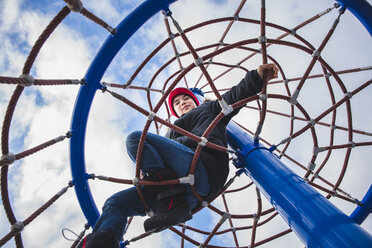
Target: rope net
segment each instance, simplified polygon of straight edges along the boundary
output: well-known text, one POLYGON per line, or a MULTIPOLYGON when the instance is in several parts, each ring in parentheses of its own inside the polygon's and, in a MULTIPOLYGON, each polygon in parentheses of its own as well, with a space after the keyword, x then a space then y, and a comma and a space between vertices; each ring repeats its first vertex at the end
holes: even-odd
MULTIPOLYGON (((350 179, 346 172, 358 169, 357 159, 352 159, 351 154, 366 155, 371 146, 372 129, 363 124, 356 124, 361 115, 352 113, 352 100, 356 99, 354 108, 360 109, 372 82, 370 71, 372 67, 367 65, 349 68, 333 68, 327 60, 330 55, 327 51, 345 11, 334 5, 302 21, 296 26, 289 28, 269 21, 266 1, 261 1, 259 10, 254 3, 254 10, 258 13, 256 19, 246 15, 253 7, 244 1, 234 1, 234 11, 217 18, 204 20, 185 29, 182 22, 178 20, 177 11, 164 10, 161 21, 166 38, 157 44, 139 64, 131 75, 123 77, 123 83, 102 80, 102 95, 119 106, 136 111, 136 124, 127 130, 143 129, 138 151, 134 179, 121 178, 105 175, 98 175, 96 171, 88 171, 89 180, 97 179, 136 187, 145 207, 150 211, 140 189, 140 185, 151 185, 189 183, 194 194, 200 200, 202 207, 195 210, 194 220, 170 228, 170 233, 178 236, 179 246, 222 247, 255 247, 272 243, 291 233, 291 229, 282 224, 277 212, 265 199, 241 167, 234 170, 231 164, 231 176, 218 198, 208 203, 197 193, 192 183, 192 179, 200 153, 205 146, 228 153, 229 149, 207 141, 208 135, 223 117, 223 113, 219 114, 200 138, 174 125, 166 101, 171 90, 178 86, 197 87, 203 90, 208 98, 221 100, 221 95, 240 80, 245 73, 263 63, 275 63, 280 71, 279 79, 267 82, 264 75, 265 86, 260 94, 233 104, 233 109, 246 105, 232 120, 248 133, 263 143, 287 165, 327 198, 348 212, 358 206, 369 184, 361 185, 362 190, 347 189, 347 182, 359 182, 358 178, 350 179), (189 177, 160 182, 149 182, 141 179, 141 160, 143 144, 147 133, 165 134, 169 127, 199 143, 192 162, 189 177), (320 38, 314 42, 308 39, 309 26, 316 24, 322 18, 327 18, 320 38), (207 224, 198 223, 198 219, 209 219, 207 224), (363 76, 351 81, 355 74, 363 76)), ((114 35, 117 30, 84 8, 81 2, 65 0, 66 4, 45 29, 32 47, 20 77, 0 76, 0 84, 15 85, 4 116, 1 140, 2 144, 1 171, 1 193, 3 205, 11 230, 0 239, 1 247, 13 238, 17 247, 23 247, 22 231, 63 195, 74 185, 73 179, 49 200, 28 217, 21 221, 14 213, 8 186, 14 182, 7 177, 15 161, 22 160, 72 137, 70 132, 18 153, 13 153, 10 148, 10 129, 17 103, 26 89, 47 86, 84 85, 86 80, 66 79, 34 79, 31 74, 33 65, 45 42, 62 21, 73 11, 81 14, 114 35)), ((133 221, 132 217, 127 225, 126 245, 133 246, 150 235, 144 233, 129 236, 133 221)))

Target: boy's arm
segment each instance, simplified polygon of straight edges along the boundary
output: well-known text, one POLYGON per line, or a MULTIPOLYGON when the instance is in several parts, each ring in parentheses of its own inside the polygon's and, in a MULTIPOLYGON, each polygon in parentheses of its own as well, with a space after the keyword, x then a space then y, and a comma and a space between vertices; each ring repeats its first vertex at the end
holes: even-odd
POLYGON ((263 87, 264 82, 263 81, 264 73, 268 81, 272 79, 272 78, 276 78, 278 74, 278 68, 273 64, 264 64, 259 66, 257 70, 249 71, 245 76, 238 84, 234 86, 227 92, 222 96, 228 104, 231 104, 251 96, 255 95, 261 91, 263 87))

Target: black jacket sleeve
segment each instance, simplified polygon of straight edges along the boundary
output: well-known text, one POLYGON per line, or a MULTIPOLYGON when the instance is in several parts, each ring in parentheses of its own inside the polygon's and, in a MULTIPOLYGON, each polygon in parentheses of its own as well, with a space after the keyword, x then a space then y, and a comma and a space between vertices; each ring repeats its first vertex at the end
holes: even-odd
POLYGON ((228 104, 232 104, 239 101, 251 96, 255 95, 260 92, 263 86, 263 81, 255 69, 252 71, 248 72, 245 76, 238 84, 234 86, 228 91, 224 94, 222 96, 228 104))
MULTIPOLYGON (((263 86, 263 81, 257 72, 257 70, 253 70, 248 72, 245 76, 238 84, 234 86, 228 91, 222 95, 222 98, 230 105, 251 96, 255 95, 261 91, 263 86)), ((236 109, 228 115, 224 117, 224 121, 228 122, 232 117, 238 113, 243 106, 236 109)), ((215 100, 214 107, 216 112, 220 112, 221 108, 219 102, 215 100)))

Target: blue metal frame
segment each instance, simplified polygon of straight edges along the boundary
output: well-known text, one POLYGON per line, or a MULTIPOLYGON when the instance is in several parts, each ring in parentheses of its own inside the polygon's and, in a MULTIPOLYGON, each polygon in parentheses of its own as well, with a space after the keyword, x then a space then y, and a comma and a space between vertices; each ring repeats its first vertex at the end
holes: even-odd
POLYGON ((256 185, 287 223, 293 231, 308 248, 317 247, 328 247, 333 248, 350 247, 357 248, 372 247, 372 236, 320 194, 301 178, 293 172, 278 159, 270 150, 265 148, 253 140, 253 138, 232 122, 228 127, 229 145, 235 150, 240 150, 244 159, 244 166, 248 174, 256 185))
POLYGON ((361 200, 361 205, 357 207, 354 211, 350 216, 351 220, 352 218, 354 222, 360 224, 365 220, 372 211, 372 184, 369 189, 365 195, 362 201, 361 200))
POLYGON ((177 0, 149 0, 144 2, 131 13, 118 25, 116 34, 109 36, 92 62, 85 76, 85 85, 81 86, 75 105, 71 126, 72 136, 70 142, 70 158, 72 175, 76 193, 79 203, 90 226, 94 225, 100 215, 93 198, 87 181, 89 177, 86 173, 84 153, 84 146, 87 121, 91 105, 96 91, 102 88, 100 82, 104 73, 115 56, 131 36, 149 19, 155 14, 164 9, 177 0))
MULTIPOLYGON (((350 247, 362 247, 354 244, 359 245, 371 244, 371 237, 348 217, 338 210, 326 200, 322 199, 317 192, 306 184, 303 180, 293 173, 266 149, 257 147, 248 135, 235 127, 229 129, 229 140, 233 147, 241 149, 245 153, 250 153, 245 161, 247 170, 260 189, 272 203, 298 236, 310 247, 317 247, 321 245, 328 247, 344 247, 339 245, 349 242, 350 247), (340 241, 338 237, 344 237, 345 241, 340 241)), ((86 128, 90 109, 96 91, 103 88, 100 82, 108 66, 119 51, 134 33, 149 19, 155 14, 164 9, 177 0, 146 0, 132 12, 118 25, 116 34, 109 36, 92 62, 85 76, 85 85, 81 86, 76 102, 71 124, 72 137, 70 141, 70 152, 71 170, 77 198, 89 225, 93 227, 99 216, 99 213, 89 188, 88 180, 90 176, 86 173, 84 153, 86 128)), ((344 8, 348 8, 361 22, 372 36, 372 15, 371 6, 364 0, 337 0, 344 8)), ((369 207, 361 207, 356 209, 352 215, 352 219, 358 223, 363 221, 372 209, 372 191, 371 188, 363 200, 369 207)))
MULTIPOLYGON (((354 14, 357 19, 362 23, 372 37, 372 6, 365 0, 336 0, 343 8, 347 9, 354 14)), ((357 207, 354 211, 350 216, 356 223, 361 224, 368 216, 372 211, 372 184, 368 191, 365 195, 362 201, 362 205, 357 207)))
POLYGON ((364 26, 372 37, 372 6, 365 0, 335 0, 344 8, 346 8, 355 15, 364 26))

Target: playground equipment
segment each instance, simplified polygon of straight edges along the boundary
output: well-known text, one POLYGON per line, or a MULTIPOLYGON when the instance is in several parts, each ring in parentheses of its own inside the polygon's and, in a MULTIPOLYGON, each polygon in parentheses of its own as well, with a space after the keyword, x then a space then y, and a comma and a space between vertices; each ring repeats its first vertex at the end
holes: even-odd
MULTIPOLYGON (((353 149, 372 145, 370 141, 364 142, 364 137, 371 137, 371 132, 354 129, 350 100, 369 88, 372 79, 359 83, 358 87, 346 85, 339 75, 371 70, 370 66, 337 71, 321 56, 336 29, 345 10, 350 9, 371 34, 370 5, 365 1, 342 1, 291 29, 266 21, 266 10, 265 1, 260 2, 260 20, 241 17, 241 12, 247 1, 241 1, 234 15, 205 21, 184 30, 170 9, 174 1, 147 1, 142 3, 114 29, 85 9, 79 1, 66 1, 68 5, 56 16, 35 44, 26 63, 21 78, 0 77, 2 83, 17 84, 4 119, 2 138, 2 199, 12 230, 0 242, 1 246, 15 236, 17 246, 22 247, 20 231, 70 188, 74 187, 81 207, 87 220, 87 228, 93 226, 99 215, 89 184, 92 178, 126 184, 142 185, 151 183, 139 180, 140 164, 136 166, 135 179, 131 180, 108 177, 87 173, 85 163, 85 135, 91 105, 97 91, 113 96, 144 115, 146 119, 143 130, 145 134, 153 127, 158 133, 165 126, 175 129, 201 143, 204 139, 191 135, 169 123, 169 111, 164 103, 170 91, 181 83, 199 87, 219 100, 224 89, 216 86, 215 81, 236 70, 247 70, 245 64, 257 57, 261 57, 262 63, 273 62, 281 69, 281 80, 269 82, 261 94, 230 106, 235 108, 248 103, 246 109, 252 109, 259 112, 258 124, 254 131, 237 122, 229 128, 230 145, 236 152, 233 156, 238 169, 227 185, 221 196, 226 205, 224 211, 198 197, 205 207, 222 217, 210 233, 185 225, 171 230, 192 244, 207 247, 221 247, 210 243, 213 237, 225 233, 231 233, 236 247, 240 246, 236 230, 251 230, 250 247, 259 246, 294 230, 307 247, 320 247, 326 244, 332 247, 364 247, 371 242, 371 236, 356 224, 366 219, 371 210, 371 187, 361 202, 340 187, 342 181, 349 166, 350 155, 353 149), (10 124, 17 101, 27 85, 81 84, 74 111, 70 130, 67 134, 19 154, 10 154, 8 145, 10 124), (33 79, 30 73, 33 61, 45 40, 71 10, 77 11, 93 20, 108 30, 110 34, 91 64, 83 80, 49 80, 33 79), (12 212, 7 190, 7 171, 11 163, 34 153, 69 137, 72 178, 71 183, 26 220, 18 221, 12 212), (168 38, 151 52, 124 84, 102 82, 102 78, 113 59, 131 37, 140 29, 142 25, 159 12, 163 12, 168 38), (226 195, 239 190, 229 190, 235 178, 243 173, 248 174, 257 187, 257 211, 249 214, 232 214, 227 207, 226 195), (297 49, 308 56, 310 60, 303 75, 298 78, 288 78, 284 68, 276 57, 270 55, 271 47, 297 49), (303 106, 301 97, 309 81, 314 78, 321 78, 324 85, 328 87, 329 101, 320 113, 315 114, 303 106), (301 29, 334 10, 338 11, 333 24, 317 47, 298 34, 301 29), (289 122, 290 132, 279 142, 264 140, 264 128, 270 125, 268 114, 285 117, 289 122), (220 24, 227 26, 219 40, 214 43, 196 47, 189 37, 198 30, 220 24), (295 140, 310 133, 311 137, 312 156, 307 165, 295 160, 287 151, 295 140), (262 240, 256 240, 256 235, 260 227, 279 213, 292 228, 262 240), (331 163, 331 153, 342 148, 345 152, 337 180, 333 183, 322 176, 325 165, 331 163), (141 84, 141 76, 146 66, 156 59, 158 53, 170 46, 173 50, 173 55, 154 71, 147 84, 141 84), (238 23, 255 26, 259 32, 258 38, 247 35, 244 39, 233 42, 224 40, 232 27, 238 23), (338 198, 357 206, 350 218, 338 210, 326 198, 338 198), (148 98, 148 108, 142 108, 125 93, 130 90, 144 90, 148 98), (240 60, 225 62, 222 56, 237 51, 245 56, 240 60), (300 176, 287 169, 282 159, 297 165, 304 173, 300 176), (247 219, 253 221, 251 226, 237 227, 233 225, 233 219, 247 219), (263 210, 259 191, 264 193, 274 207, 263 210), (285 102, 289 112, 270 109, 274 101, 285 102), (340 129, 348 135, 341 143, 335 142, 335 133, 340 129), (207 237, 202 241, 195 240, 186 234, 190 231, 203 234, 207 237), (190 84, 187 78, 197 69, 201 72, 199 77, 190 84), (171 72, 160 89, 157 83, 161 74, 171 72), (267 35, 268 29, 279 30, 281 34, 273 38, 267 35), (344 114, 346 122, 339 125, 337 119, 339 113, 344 114), (227 219, 230 227, 222 232, 217 232, 227 219), (324 133, 329 134, 328 145, 319 139, 324 133), (184 43, 188 50, 179 52, 178 42, 184 43), (299 121, 306 124, 296 131, 295 124, 299 121), (353 139, 356 134, 364 136, 360 142, 353 139), (318 126, 330 128, 327 132, 317 130, 318 126), (283 88, 277 93, 273 88, 278 84, 283 88), (296 88, 289 86, 294 80, 299 82, 296 88), (172 33, 169 19, 174 25, 176 33, 172 33), (320 69, 320 74, 312 73, 317 65, 320 69), (112 89, 126 89, 123 94, 112 89), (324 215, 318 213, 323 209, 329 209, 324 215), (180 67, 176 70, 168 67, 176 65, 180 67), (296 41, 286 38, 291 35, 296 41), (182 62, 185 57, 191 62, 182 62), (323 193, 324 197, 313 188, 323 193), (212 71, 215 66, 218 72, 212 71)), ((126 246, 148 235, 143 234, 121 244, 126 246)), ((231 150, 206 142, 206 146, 226 152, 231 150)), ((199 145, 195 155, 194 164, 203 145, 199 145)), ((222 112, 213 126, 224 116, 222 112)), ((242 188, 252 188, 252 182, 242 188)), ((191 176, 196 166, 192 165, 191 176)))

